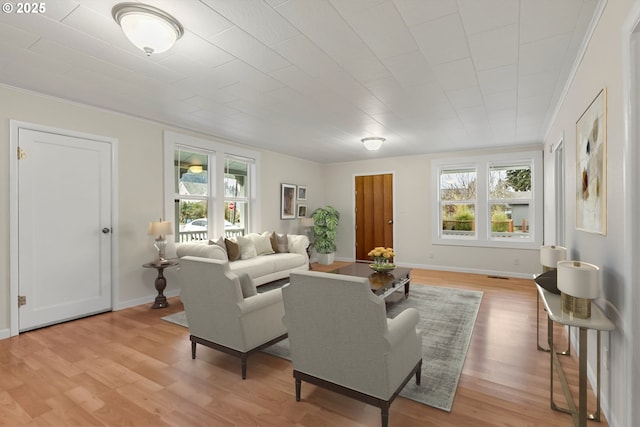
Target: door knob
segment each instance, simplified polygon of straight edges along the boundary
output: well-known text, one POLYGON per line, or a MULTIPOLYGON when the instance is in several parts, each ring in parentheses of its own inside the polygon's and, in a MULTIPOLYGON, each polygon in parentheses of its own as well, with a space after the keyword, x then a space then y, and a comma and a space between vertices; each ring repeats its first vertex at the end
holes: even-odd
POLYGON ((105 227, 105 228, 102 229, 102 233, 107 234, 111 231, 110 228, 105 227))
POLYGON ((389 220, 388 223, 389 224, 393 224, 393 220, 389 220))

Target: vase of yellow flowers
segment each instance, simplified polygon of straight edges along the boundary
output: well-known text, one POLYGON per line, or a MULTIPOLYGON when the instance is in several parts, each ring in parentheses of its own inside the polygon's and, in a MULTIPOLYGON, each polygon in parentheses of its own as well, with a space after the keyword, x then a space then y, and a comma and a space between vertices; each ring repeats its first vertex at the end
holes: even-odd
POLYGON ((393 259, 396 255, 393 248, 377 247, 368 252, 368 256, 373 259, 373 263, 369 265, 372 269, 379 272, 392 270, 395 268, 395 264, 392 263, 393 259))

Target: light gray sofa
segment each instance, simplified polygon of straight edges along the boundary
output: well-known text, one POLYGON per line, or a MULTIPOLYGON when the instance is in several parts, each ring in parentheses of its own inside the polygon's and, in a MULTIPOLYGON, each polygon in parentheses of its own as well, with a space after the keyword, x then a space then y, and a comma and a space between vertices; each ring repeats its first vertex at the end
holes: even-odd
POLYGON ((417 329, 419 315, 416 309, 408 308, 392 319, 386 318, 385 300, 372 294, 368 279, 329 273, 308 271, 290 273, 290 283, 282 288, 285 313, 284 323, 287 328, 293 365, 296 391, 296 400, 300 401, 302 380, 320 386, 381 408, 382 427, 387 427, 390 404, 413 376, 419 385, 422 361, 421 336, 417 329))
POLYGON ((261 234, 253 233, 246 236, 238 236, 234 239, 227 239, 221 238, 216 241, 207 240, 195 242, 180 243, 175 247, 178 258, 189 256, 229 261, 229 269, 236 274, 246 273, 251 277, 256 287, 276 280, 288 278, 292 271, 309 270, 309 258, 307 252, 309 241, 308 237, 304 235, 280 234, 266 232, 261 234), (233 260, 234 244, 238 244, 240 252, 240 259, 233 260), (279 245, 275 243, 278 239, 279 245))

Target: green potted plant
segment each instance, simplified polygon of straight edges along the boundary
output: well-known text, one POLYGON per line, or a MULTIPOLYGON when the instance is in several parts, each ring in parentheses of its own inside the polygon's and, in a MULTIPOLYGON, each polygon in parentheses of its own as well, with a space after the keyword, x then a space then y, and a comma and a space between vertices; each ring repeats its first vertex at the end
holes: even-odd
POLYGON ((336 250, 336 233, 339 220, 339 212, 334 208, 330 206, 316 209, 312 215, 314 223, 313 229, 314 237, 313 245, 318 256, 318 263, 326 265, 334 263, 334 254, 336 250))

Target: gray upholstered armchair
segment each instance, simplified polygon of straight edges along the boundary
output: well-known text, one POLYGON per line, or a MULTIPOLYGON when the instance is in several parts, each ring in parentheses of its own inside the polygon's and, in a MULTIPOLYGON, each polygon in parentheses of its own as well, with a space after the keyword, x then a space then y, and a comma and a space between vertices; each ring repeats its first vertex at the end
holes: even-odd
POLYGON ((372 293, 367 279, 328 273, 302 272, 291 272, 290 284, 282 288, 285 310, 284 322, 288 329, 296 389, 296 400, 300 401, 301 381, 309 382, 376 406, 381 409, 382 425, 387 427, 390 404, 415 373, 419 385, 422 360, 421 337, 416 328, 419 318, 418 312, 410 307, 393 319, 387 319, 385 301, 372 293))
POLYGON ((188 256, 181 258, 177 276, 181 292, 180 296, 184 305, 192 346, 192 358, 196 357, 196 344, 201 344, 241 358, 242 379, 246 379, 247 359, 249 355, 287 337, 287 333, 282 321, 284 311, 281 290, 277 289, 258 294, 250 277, 245 273, 237 275, 229 270, 228 261, 188 256))

